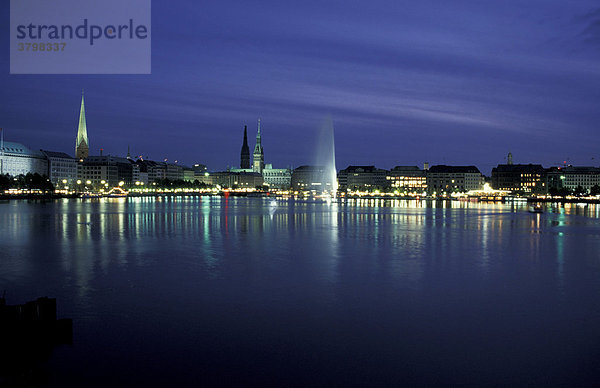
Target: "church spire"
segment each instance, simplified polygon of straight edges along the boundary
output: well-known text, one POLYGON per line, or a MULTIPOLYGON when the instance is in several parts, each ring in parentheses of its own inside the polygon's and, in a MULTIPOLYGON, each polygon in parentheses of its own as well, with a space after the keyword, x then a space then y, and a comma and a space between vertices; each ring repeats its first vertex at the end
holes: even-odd
POLYGON ((264 151, 262 147, 261 140, 261 134, 260 119, 258 119, 258 129, 256 139, 256 143, 253 154, 253 171, 256 172, 261 173, 264 168, 264 151))
POLYGON ((244 134, 243 143, 241 151, 241 157, 240 168, 245 169, 249 169, 250 167, 250 156, 248 143, 247 136, 247 126, 244 126, 244 134))
POLYGON ((76 158, 81 160, 86 159, 89 155, 89 146, 87 134, 87 128, 85 115, 85 111, 83 89, 82 91, 82 95, 80 111, 78 130, 76 141, 76 145, 75 154, 76 158))

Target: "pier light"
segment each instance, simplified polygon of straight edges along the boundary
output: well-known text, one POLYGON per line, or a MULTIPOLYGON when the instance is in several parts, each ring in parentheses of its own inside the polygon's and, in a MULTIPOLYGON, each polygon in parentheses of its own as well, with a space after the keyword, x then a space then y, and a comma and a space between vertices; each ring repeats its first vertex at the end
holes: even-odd
POLYGON ((77 180, 77 184, 79 185, 83 182, 81 180, 77 180))
POLYGON ((92 181, 88 180, 87 179, 86 184, 90 185, 88 184, 91 184, 91 182, 92 181))
POLYGON ((119 184, 119 186, 123 186, 124 185, 124 181, 120 181, 119 184))
POLYGON ((65 179, 63 179, 62 182, 63 184, 67 184, 67 180, 65 179))

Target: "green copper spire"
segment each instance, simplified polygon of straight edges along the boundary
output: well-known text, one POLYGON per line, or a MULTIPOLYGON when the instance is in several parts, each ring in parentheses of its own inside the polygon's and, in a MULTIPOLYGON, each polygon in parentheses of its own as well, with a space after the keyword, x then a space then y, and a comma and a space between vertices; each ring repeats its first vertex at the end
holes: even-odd
POLYGON ((87 130, 85 114, 84 99, 83 92, 82 90, 82 95, 80 113, 76 145, 75 155, 77 159, 86 159, 89 155, 89 146, 87 134, 87 130))
POLYGON ((264 166, 264 152, 261 141, 261 134, 260 119, 258 119, 258 129, 256 139, 256 143, 253 154, 253 171, 255 172, 262 173, 264 166))

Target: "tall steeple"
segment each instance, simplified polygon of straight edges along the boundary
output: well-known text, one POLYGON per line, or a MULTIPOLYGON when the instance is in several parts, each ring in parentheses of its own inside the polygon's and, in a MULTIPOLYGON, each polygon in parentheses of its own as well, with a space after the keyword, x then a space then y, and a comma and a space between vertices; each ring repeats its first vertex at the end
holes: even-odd
POLYGON ((241 151, 241 159, 240 168, 244 169, 248 169, 251 168, 250 165, 250 156, 248 143, 247 138, 247 126, 244 126, 244 134, 243 143, 241 151))
POLYGON ((264 166, 264 153, 261 142, 261 134, 260 119, 258 119, 258 129, 256 139, 256 143, 253 154, 253 171, 255 172, 262 173, 264 166))
POLYGON ((85 114, 84 100, 83 89, 82 91, 82 95, 80 111, 78 130, 76 141, 75 155, 76 159, 82 160, 85 159, 89 156, 89 146, 87 134, 87 130, 85 114))

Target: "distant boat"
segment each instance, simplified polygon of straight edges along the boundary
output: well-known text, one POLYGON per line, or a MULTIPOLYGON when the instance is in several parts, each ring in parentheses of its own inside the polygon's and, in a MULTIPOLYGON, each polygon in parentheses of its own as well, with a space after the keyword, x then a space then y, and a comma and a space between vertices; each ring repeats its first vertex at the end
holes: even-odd
POLYGON ((126 197, 128 196, 128 192, 119 187, 116 187, 112 189, 103 196, 107 197, 112 198, 117 198, 126 197))
POLYGON ((539 205, 531 206, 530 206, 528 211, 531 213, 543 213, 544 211, 542 206, 538 204, 539 205))
POLYGON ((98 198, 102 197, 102 195, 98 193, 82 193, 80 196, 80 198, 98 198))

